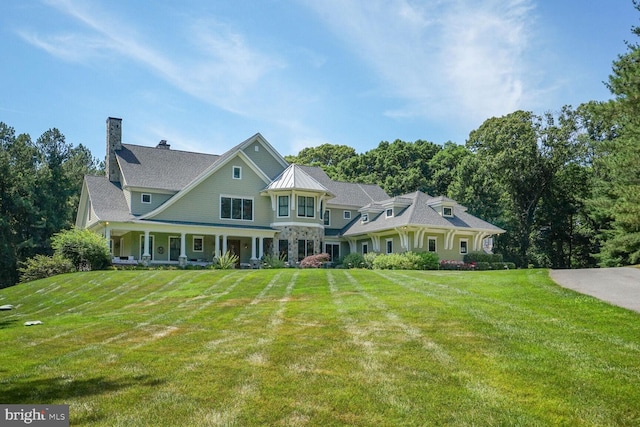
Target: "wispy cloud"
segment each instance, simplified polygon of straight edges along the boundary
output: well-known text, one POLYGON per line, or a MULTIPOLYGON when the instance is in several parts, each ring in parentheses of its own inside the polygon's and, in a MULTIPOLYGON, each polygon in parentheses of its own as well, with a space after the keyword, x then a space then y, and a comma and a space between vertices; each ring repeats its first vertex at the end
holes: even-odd
POLYGON ((528 81, 526 53, 532 36, 530 24, 534 10, 532 0, 453 0, 449 1, 377 0, 360 1, 328 0, 318 1, 302 0, 324 20, 337 36, 341 38, 381 76, 381 91, 389 96, 404 99, 404 107, 385 113, 394 117, 411 116, 434 118, 464 118, 465 123, 510 112, 524 105, 528 81))
POLYGON ((108 12, 95 6, 70 0, 47 0, 46 4, 75 20, 79 27, 78 31, 61 34, 41 34, 34 31, 23 30, 18 33, 25 41, 61 59, 88 64, 97 58, 112 55, 129 60, 149 69, 179 89, 197 98, 231 112, 245 114, 250 106, 242 99, 256 86, 260 79, 283 66, 280 60, 254 50, 246 43, 241 34, 211 18, 205 20, 201 18, 191 20, 186 27, 185 39, 182 44, 187 51, 170 54, 149 42, 136 32, 135 25, 125 22, 125 18, 112 16, 108 12))

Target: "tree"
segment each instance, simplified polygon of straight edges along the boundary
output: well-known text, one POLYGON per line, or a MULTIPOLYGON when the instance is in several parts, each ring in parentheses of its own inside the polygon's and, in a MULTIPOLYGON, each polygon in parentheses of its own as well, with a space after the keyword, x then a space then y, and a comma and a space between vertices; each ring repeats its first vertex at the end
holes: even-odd
MULTIPOLYGON (((602 141, 600 145, 601 188, 605 178, 608 180, 609 190, 601 195, 600 207, 610 219, 609 227, 603 235, 604 242, 600 256, 600 260, 603 265, 621 265, 640 263, 640 44, 627 42, 627 53, 618 57, 614 62, 607 86, 615 97, 615 101, 601 106, 601 111, 605 116, 613 115, 617 134, 614 138, 602 141)), ((632 33, 640 37, 640 27, 632 27, 632 33)), ((633 0, 634 7, 640 11, 639 1, 633 0)))
POLYGON ((320 166, 331 178, 335 178, 338 174, 337 169, 339 163, 357 156, 354 148, 344 145, 323 144, 317 147, 311 147, 305 148, 299 152, 297 156, 285 156, 285 160, 291 163, 314 166, 320 166))

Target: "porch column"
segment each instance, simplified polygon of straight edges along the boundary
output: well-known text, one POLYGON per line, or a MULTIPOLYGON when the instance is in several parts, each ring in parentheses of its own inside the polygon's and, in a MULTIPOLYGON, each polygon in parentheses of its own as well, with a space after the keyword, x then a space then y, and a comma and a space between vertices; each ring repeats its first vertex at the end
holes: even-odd
POLYGON ((111 232, 107 224, 105 227, 105 238, 109 247, 111 255, 113 256, 113 248, 111 244, 111 232))
POLYGON ((186 256, 186 233, 182 232, 181 235, 181 246, 179 258, 179 262, 180 266, 185 266, 186 264, 187 257, 186 256))
POLYGON ((227 235, 222 235, 222 254, 226 254, 227 250, 227 235))
POLYGON ((220 245, 220 236, 219 234, 215 234, 215 244, 214 255, 217 259, 218 258, 221 256, 220 245))
POLYGON ((259 253, 258 254, 258 258, 261 259, 264 255, 264 237, 259 237, 259 242, 258 249, 259 253))
POLYGON ((251 260, 256 260, 256 237, 251 237, 251 260))
POLYGON ((149 250, 149 235, 150 231, 146 230, 144 232, 144 252, 142 256, 142 261, 143 265, 147 266, 148 265, 151 258, 151 256, 149 250))

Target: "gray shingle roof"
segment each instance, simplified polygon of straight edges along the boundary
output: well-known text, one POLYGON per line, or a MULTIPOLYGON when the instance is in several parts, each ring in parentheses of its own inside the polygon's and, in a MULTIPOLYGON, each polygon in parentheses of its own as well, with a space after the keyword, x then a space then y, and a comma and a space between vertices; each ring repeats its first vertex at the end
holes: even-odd
POLYGON ((140 146, 128 144, 123 144, 123 148, 117 151, 117 159, 124 177, 124 181, 127 186, 174 191, 179 191, 192 181, 221 157, 216 155, 140 146))
POLYGON ((332 180, 320 167, 299 165, 299 167, 330 191, 335 197, 328 201, 329 205, 351 206, 360 207, 376 201, 386 200, 390 197, 380 186, 373 184, 367 184, 351 183, 332 180))
POLYGON ((129 213, 129 209, 120 185, 109 181, 105 176, 93 176, 87 175, 85 181, 87 186, 88 194, 93 210, 100 220, 105 221, 129 221, 135 217, 129 213))
POLYGON ((363 223, 358 219, 345 228, 343 235, 350 236, 392 229, 403 226, 428 226, 436 228, 453 228, 483 230, 499 233, 505 231, 466 212, 463 207, 451 199, 446 199, 454 204, 454 217, 449 218, 442 216, 430 206, 434 198, 422 192, 418 191, 399 197, 412 200, 411 205, 405 209, 395 212, 393 217, 386 218, 384 211, 373 218, 369 214, 369 222, 363 223))

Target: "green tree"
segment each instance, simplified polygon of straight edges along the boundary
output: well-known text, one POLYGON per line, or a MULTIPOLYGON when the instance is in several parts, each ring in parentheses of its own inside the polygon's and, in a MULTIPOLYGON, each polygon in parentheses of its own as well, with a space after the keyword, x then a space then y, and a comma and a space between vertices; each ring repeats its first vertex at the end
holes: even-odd
POLYGON ((297 156, 285 156, 285 160, 291 163, 314 166, 320 166, 330 177, 335 179, 338 175, 337 167, 341 162, 357 156, 355 150, 351 147, 344 145, 323 144, 316 147, 311 147, 305 148, 299 152, 297 156))
POLYGON ((68 230, 64 230, 58 233, 53 236, 51 245, 57 255, 61 256, 71 261, 76 270, 98 270, 103 269, 111 264, 111 257, 109 248, 105 239, 100 235, 85 229, 79 229, 73 228, 68 230))

